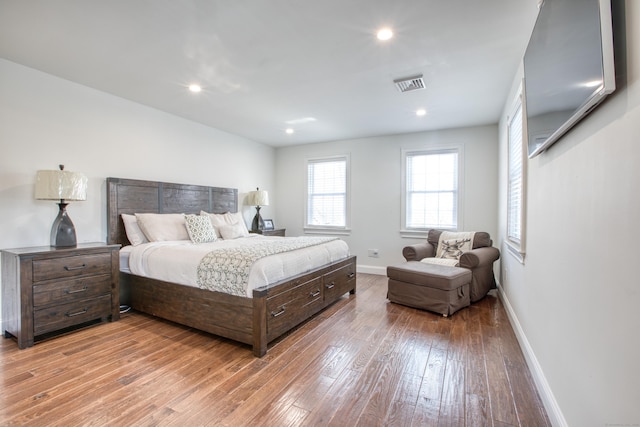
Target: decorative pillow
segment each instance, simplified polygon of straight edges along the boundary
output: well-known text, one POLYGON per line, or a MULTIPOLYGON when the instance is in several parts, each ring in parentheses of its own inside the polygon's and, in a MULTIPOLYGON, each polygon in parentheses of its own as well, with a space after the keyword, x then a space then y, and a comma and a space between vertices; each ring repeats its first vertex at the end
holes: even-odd
POLYGON ((149 242, 145 235, 138 225, 135 215, 121 214, 125 228, 125 232, 129 241, 131 245, 136 246, 140 244, 149 242))
POLYGON ((464 248, 465 250, 465 245, 469 246, 471 243, 471 239, 453 239, 449 240, 443 240, 441 243, 441 251, 440 258, 447 259, 453 259, 458 260, 463 253, 464 248))
POLYGON ((188 234, 193 243, 201 243, 212 242, 217 240, 216 232, 210 220, 207 216, 203 216, 190 214, 191 215, 185 215, 185 221, 188 234))
POLYGON ((246 226, 242 223, 237 223, 233 224, 227 224, 219 227, 218 230, 220 231, 222 238, 226 240, 235 239, 241 237, 246 237, 250 234, 246 230, 246 226))
POLYGON ((160 214, 146 213, 140 214, 136 213, 135 215, 139 226, 149 241, 153 242, 160 241, 190 240, 186 225, 184 214, 160 214))

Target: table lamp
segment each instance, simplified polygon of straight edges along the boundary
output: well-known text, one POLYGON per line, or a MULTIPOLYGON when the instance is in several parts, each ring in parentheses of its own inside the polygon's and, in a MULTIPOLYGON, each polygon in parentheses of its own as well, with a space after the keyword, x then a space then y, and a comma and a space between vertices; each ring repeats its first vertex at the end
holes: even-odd
POLYGON ((64 165, 59 165, 59 170, 43 170, 37 171, 35 190, 35 198, 39 200, 58 200, 59 211, 57 216, 52 225, 50 237, 50 245, 53 247, 75 247, 77 243, 75 228, 71 220, 66 211, 67 201, 82 201, 86 200, 87 177, 83 173, 64 171, 64 165))
POLYGON ((262 191, 257 188, 256 191, 249 192, 248 197, 248 205, 256 207, 256 214, 253 219, 251 231, 260 231, 264 229, 264 222, 260 215, 260 210, 261 206, 268 206, 269 203, 268 192, 263 190, 262 191))

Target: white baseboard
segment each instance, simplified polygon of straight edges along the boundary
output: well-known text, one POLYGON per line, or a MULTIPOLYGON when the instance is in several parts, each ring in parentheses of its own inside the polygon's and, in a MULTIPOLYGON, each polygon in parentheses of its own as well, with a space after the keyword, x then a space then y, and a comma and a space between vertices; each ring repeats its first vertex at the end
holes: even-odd
POLYGON ((513 309, 501 286, 498 285, 499 296, 504 306, 510 322, 524 355, 550 421, 553 426, 564 427, 568 427, 567 423, 540 366, 513 309))
POLYGON ((386 266, 372 266, 357 264, 357 269, 356 271, 360 273, 365 273, 379 275, 386 276, 386 266))

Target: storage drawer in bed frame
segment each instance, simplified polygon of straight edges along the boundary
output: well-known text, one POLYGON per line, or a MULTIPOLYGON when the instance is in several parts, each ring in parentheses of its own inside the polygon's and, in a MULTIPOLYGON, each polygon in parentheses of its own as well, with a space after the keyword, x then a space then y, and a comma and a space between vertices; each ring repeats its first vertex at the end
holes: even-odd
POLYGON ((282 284, 272 285, 266 288, 262 288, 254 290, 254 299, 266 298, 266 341, 269 342, 291 329, 334 302, 347 292, 355 294, 356 286, 355 272, 356 268, 355 257, 350 257, 339 263, 315 270, 292 279, 282 284))

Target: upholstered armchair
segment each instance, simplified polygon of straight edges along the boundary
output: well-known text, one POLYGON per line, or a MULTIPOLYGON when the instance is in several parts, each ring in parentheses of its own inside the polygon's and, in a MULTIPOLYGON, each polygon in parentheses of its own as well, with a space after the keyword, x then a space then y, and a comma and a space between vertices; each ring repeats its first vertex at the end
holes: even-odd
MULTIPOLYGON (((458 258, 457 266, 471 270, 472 274, 472 280, 470 288, 470 298, 471 302, 477 301, 484 297, 489 290, 496 287, 496 283, 493 268, 493 263, 500 258, 499 250, 492 246, 492 241, 489 234, 485 232, 474 232, 470 250, 456 253, 454 245, 450 243, 449 247, 454 249, 448 253, 451 253, 458 258)), ((406 246, 403 250, 403 256, 408 261, 421 261, 426 258, 435 258, 432 260, 428 260, 438 263, 436 258, 438 251, 439 244, 446 247, 451 240, 440 241, 441 237, 442 231, 438 230, 430 230, 427 237, 427 241, 422 243, 406 246)), ((452 236, 455 233, 449 233, 448 236, 452 236)))

